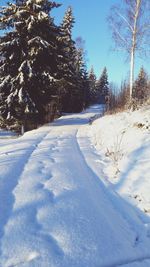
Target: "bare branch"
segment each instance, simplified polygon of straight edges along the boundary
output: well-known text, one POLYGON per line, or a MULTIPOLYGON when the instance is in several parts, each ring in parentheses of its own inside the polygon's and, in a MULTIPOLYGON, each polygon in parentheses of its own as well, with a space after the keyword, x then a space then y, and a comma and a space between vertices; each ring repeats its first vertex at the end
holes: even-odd
POLYGON ((145 48, 149 45, 150 37, 150 21, 149 17, 150 3, 148 6, 148 0, 122 0, 123 8, 118 6, 112 7, 111 11, 111 15, 109 18, 109 23, 111 27, 112 31, 112 35, 115 42, 118 47, 124 49, 130 56, 130 99, 132 99, 132 91, 134 79, 134 72, 135 56, 137 51, 140 55, 145 53, 149 50, 145 48))
POLYGON ((119 17, 123 19, 123 20, 129 28, 131 31, 132 32, 133 32, 133 28, 131 24, 130 24, 126 18, 127 17, 124 17, 121 13, 117 12, 116 14, 119 16, 121 16, 119 17))

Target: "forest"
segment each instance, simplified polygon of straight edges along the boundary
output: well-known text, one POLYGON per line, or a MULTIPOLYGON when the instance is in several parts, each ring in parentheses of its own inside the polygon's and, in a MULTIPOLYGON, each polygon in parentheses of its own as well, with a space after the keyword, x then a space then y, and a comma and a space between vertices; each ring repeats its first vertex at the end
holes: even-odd
POLYGON ((81 111, 91 104, 96 103, 105 103, 109 91, 107 70, 105 67, 99 79, 97 80, 93 69, 88 73, 85 59, 84 58, 84 49, 82 45, 82 38, 78 37, 76 41, 72 39, 72 31, 75 21, 71 7, 68 8, 60 25, 56 25, 54 19, 51 15, 52 9, 59 8, 60 4, 46 0, 36 0, 20 1, 16 0, 15 3, 11 2, 5 7, 1 7, 0 18, 0 29, 2 32, 0 39, 0 99, 1 127, 9 126, 12 129, 19 129, 23 126, 26 130, 34 128, 41 124, 51 121, 63 113, 72 113, 81 111))

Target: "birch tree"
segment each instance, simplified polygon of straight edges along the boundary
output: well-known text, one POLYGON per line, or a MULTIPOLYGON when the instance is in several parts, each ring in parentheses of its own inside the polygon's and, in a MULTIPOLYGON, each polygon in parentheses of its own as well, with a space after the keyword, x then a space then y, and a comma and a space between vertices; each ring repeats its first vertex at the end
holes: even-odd
POLYGON ((116 48, 120 50, 126 51, 130 59, 130 102, 132 102, 132 98, 134 79, 135 58, 136 54, 142 55, 148 52, 147 46, 149 42, 150 32, 150 22, 149 7, 150 5, 149 0, 122 0, 122 6, 117 5, 112 7, 109 18, 109 24, 111 28, 112 32, 112 36, 115 42, 116 48))

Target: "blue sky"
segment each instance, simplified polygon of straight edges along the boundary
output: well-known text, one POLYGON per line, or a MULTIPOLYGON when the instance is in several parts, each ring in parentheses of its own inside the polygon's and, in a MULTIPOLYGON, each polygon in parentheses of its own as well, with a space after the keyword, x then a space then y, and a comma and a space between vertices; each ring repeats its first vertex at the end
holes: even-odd
MULTIPOLYGON (((111 6, 120 2, 122 0, 95 0, 91 1, 87 0, 65 0, 63 1, 59 1, 59 3, 62 3, 62 6, 56 10, 53 14, 55 14, 56 21, 61 21, 65 11, 70 4, 73 8, 73 10, 76 22, 74 27, 73 34, 74 38, 81 36, 85 40, 85 44, 88 55, 88 68, 93 65, 97 76, 101 76, 100 75, 105 65, 107 67, 109 76, 109 80, 120 84, 121 80, 129 76, 129 63, 126 59, 126 55, 124 53, 120 53, 112 51, 112 49, 114 46, 113 41, 111 37, 111 33, 108 26, 107 20, 110 10, 111 6)), ((137 74, 139 70, 142 65, 148 70, 149 66, 149 62, 145 60, 137 59, 136 62, 136 69, 135 74, 137 74)))
MULTIPOLYGON (((73 35, 74 39, 80 35, 85 41, 85 47, 87 51, 88 65, 89 70, 92 64, 98 77, 99 77, 105 65, 108 70, 109 80, 120 84, 121 80, 127 77, 129 73, 129 62, 125 62, 126 56, 122 53, 115 52, 111 49, 113 46, 113 41, 111 37, 111 33, 108 26, 107 19, 111 6, 120 2, 122 0, 92 0, 94 1, 86 0, 61 0, 56 2, 62 3, 62 6, 54 10, 52 14, 55 18, 56 23, 59 23, 62 19, 67 8, 70 4, 73 8, 74 15, 76 22, 73 31, 73 35)), ((149 63, 147 59, 141 60, 137 59, 136 62, 136 72, 137 74, 142 64, 148 71, 149 69, 149 63)), ((5 3, 5 0, 1 1, 5 3)))

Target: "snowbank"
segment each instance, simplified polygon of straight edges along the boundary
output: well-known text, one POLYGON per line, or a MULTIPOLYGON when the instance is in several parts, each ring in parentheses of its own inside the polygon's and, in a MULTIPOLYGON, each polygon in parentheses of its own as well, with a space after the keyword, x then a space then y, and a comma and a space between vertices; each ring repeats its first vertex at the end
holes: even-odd
POLYGON ((101 163, 103 164, 103 168, 105 175, 105 179, 110 182, 113 189, 120 193, 122 195, 137 206, 143 211, 150 214, 150 107, 148 106, 137 111, 131 112, 124 112, 113 115, 105 116, 95 121, 91 126, 90 132, 90 136, 93 146, 95 147, 101 158, 101 163))

